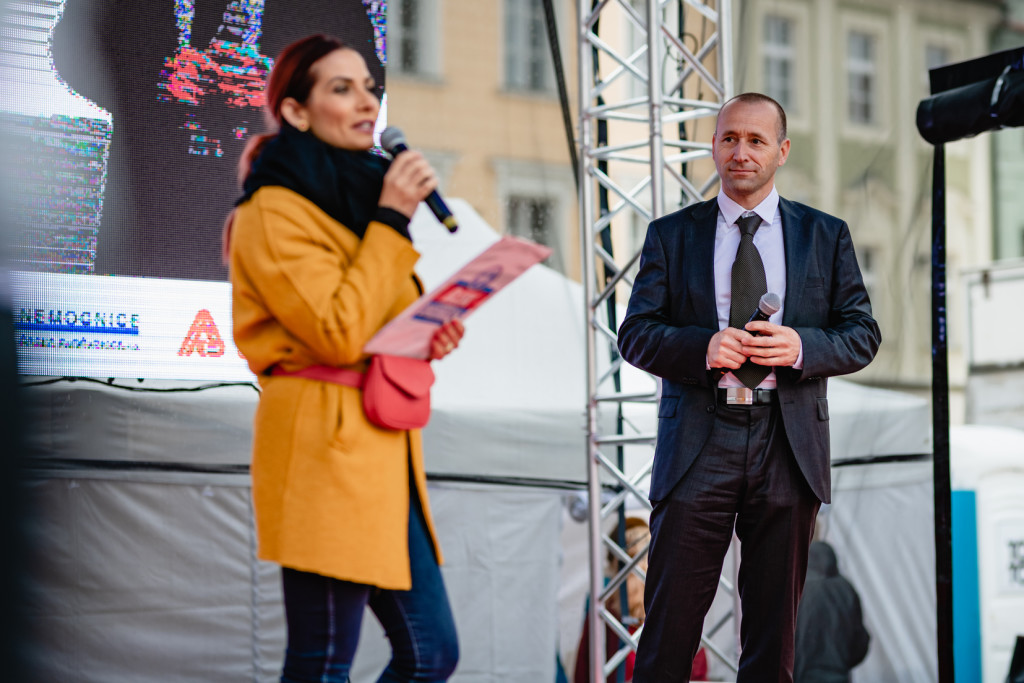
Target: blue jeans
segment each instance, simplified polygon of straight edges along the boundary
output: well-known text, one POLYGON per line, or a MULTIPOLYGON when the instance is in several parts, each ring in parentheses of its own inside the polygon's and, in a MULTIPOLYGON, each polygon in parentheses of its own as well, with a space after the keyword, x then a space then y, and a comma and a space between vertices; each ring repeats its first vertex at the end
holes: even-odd
POLYGON ((381 623, 392 646, 393 656, 378 683, 445 682, 455 669, 458 658, 457 634, 447 595, 414 485, 410 503, 409 542, 412 583, 411 591, 387 590, 282 567, 282 579, 288 634, 288 643, 281 683, 347 683, 357 645, 364 609, 368 605, 381 623))

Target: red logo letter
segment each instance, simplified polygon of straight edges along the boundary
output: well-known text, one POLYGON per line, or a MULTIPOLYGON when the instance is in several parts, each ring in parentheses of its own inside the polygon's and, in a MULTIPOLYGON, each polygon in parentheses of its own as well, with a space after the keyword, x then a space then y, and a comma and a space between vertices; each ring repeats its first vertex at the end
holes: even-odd
POLYGON ((218 357, 223 355, 225 351, 225 344, 222 338, 210 312, 203 308, 197 313, 185 338, 178 352, 178 356, 188 356, 197 351, 201 357, 218 357))

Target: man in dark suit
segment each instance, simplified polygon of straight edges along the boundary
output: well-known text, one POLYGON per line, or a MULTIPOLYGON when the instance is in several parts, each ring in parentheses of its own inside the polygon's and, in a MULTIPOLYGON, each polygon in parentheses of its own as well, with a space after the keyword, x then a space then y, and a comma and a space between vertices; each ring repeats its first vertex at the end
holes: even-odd
POLYGON ((827 377, 856 371, 871 362, 880 342, 846 222, 779 196, 774 185, 775 171, 785 163, 790 148, 782 106, 764 95, 748 93, 729 100, 720 110, 712 150, 722 186, 718 198, 689 206, 650 224, 628 310, 619 332, 619 348, 626 361, 662 379, 658 434, 650 491, 652 536, 645 594, 647 616, 636 659, 635 683, 686 682, 734 529, 742 544, 738 587, 742 609, 739 683, 792 682, 796 612, 803 585, 814 520, 821 502, 830 500, 827 377), (757 304, 748 303, 752 288, 779 294, 784 306, 767 321, 748 322, 757 304), (744 301, 749 310, 730 310, 733 302, 744 301))

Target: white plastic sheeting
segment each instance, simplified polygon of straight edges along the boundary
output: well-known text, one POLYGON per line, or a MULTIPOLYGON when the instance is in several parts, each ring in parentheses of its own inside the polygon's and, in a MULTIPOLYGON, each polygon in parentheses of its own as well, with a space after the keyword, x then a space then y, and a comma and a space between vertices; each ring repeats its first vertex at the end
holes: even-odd
POLYGON ((47 476, 32 483, 36 516, 32 537, 38 556, 30 576, 29 612, 36 641, 34 671, 38 680, 125 683, 140 681, 271 681, 282 656, 284 627, 277 566, 255 562, 247 476, 241 475, 128 474, 84 471, 47 476))
MULTIPOLYGON (((33 653, 38 680, 119 683, 207 681, 277 681, 284 648, 285 630, 277 566, 256 560, 247 475, 97 469, 86 469, 42 472, 31 484, 36 513, 32 529, 37 556, 30 575, 29 607, 35 639, 33 653)), ((486 683, 549 681, 554 680, 561 497, 557 492, 519 487, 432 482, 430 492, 440 539, 448 560, 443 571, 456 620, 462 654, 453 682, 486 683)), ((375 681, 391 654, 380 627, 367 613, 352 680, 375 681)), ((176 444, 166 444, 169 451, 192 445, 185 429, 176 444)))
POLYGON ((824 537, 835 549, 841 571, 860 594, 866 628, 872 636, 867 657, 853 672, 853 683, 932 683, 937 679, 936 607, 932 462, 928 460, 852 465, 833 469, 833 502, 821 516, 824 526, 824 537))
MULTIPOLYGON (((443 572, 455 616, 460 644, 460 661, 452 683, 529 683, 554 680, 557 634, 557 600, 561 499, 557 492, 517 487, 433 483, 430 492, 446 562, 443 572)), ((353 682, 374 681, 388 660, 390 650, 376 621, 368 614, 352 678, 353 682)))

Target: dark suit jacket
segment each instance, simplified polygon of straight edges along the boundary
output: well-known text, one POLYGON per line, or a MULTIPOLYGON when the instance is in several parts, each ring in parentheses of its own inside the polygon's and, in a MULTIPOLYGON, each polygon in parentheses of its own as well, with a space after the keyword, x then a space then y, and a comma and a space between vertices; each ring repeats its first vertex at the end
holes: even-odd
MULTIPOLYGON (((617 335, 620 352, 629 363, 663 379, 658 432, 650 493, 652 502, 665 498, 697 457, 711 431, 717 409, 715 391, 720 372, 706 370, 706 354, 711 337, 719 330, 714 288, 714 246, 718 212, 717 199, 692 205, 650 223, 627 313, 617 335)), ((804 205, 779 198, 786 263, 786 299, 782 324, 795 329, 803 342, 803 369, 776 368, 778 394, 785 431, 803 475, 820 501, 830 502, 830 451, 828 422, 827 377, 856 371, 872 361, 881 340, 857 262, 847 223, 804 205)))

